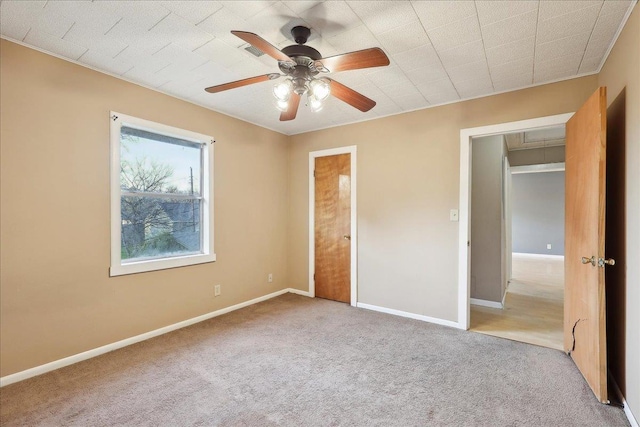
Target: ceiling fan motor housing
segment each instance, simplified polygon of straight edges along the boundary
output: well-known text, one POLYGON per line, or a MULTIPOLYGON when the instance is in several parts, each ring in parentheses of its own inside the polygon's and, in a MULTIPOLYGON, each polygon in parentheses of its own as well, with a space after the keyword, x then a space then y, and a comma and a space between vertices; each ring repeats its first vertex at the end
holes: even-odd
POLYGON ((281 61, 278 63, 280 69, 285 75, 293 77, 294 79, 299 78, 307 80, 311 80, 311 78, 319 73, 313 66, 316 61, 322 58, 321 54, 315 49, 311 47, 303 45, 292 45, 282 49, 282 52, 293 59, 294 63, 281 61))
POLYGON ((313 60, 318 60, 322 58, 320 52, 313 48, 309 46, 303 45, 291 45, 282 49, 282 52, 293 59, 297 57, 305 57, 309 58, 313 60))

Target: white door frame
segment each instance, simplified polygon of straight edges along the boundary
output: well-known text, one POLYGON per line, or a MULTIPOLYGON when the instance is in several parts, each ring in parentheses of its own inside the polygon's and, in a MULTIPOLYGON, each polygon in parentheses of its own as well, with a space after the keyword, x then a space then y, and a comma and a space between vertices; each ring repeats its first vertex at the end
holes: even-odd
POLYGON ((471 176, 470 172, 471 162, 471 144, 472 138, 529 130, 565 124, 575 113, 566 113, 557 115, 472 128, 461 129, 460 134, 460 188, 459 211, 459 251, 458 274, 458 327, 462 329, 469 329, 470 321, 470 265, 470 249, 469 245, 470 229, 470 196, 471 176))
POLYGON ((503 207, 502 205, 505 228, 504 230, 505 234, 502 250, 506 253, 503 254, 505 262, 503 280, 505 284, 505 289, 502 298, 502 308, 504 308, 507 290, 512 277, 512 213, 511 192, 512 188, 511 181, 511 168, 508 156, 505 155, 504 159, 503 180, 503 207))
POLYGON ((350 154, 351 191, 350 210, 351 215, 350 222, 351 233, 350 248, 350 305, 354 307, 357 305, 357 214, 356 196, 357 194, 356 164, 357 146, 350 146, 314 151, 309 153, 309 295, 315 298, 315 283, 314 279, 315 263, 315 234, 314 230, 315 222, 315 181, 314 177, 315 161, 316 158, 343 154, 350 154))

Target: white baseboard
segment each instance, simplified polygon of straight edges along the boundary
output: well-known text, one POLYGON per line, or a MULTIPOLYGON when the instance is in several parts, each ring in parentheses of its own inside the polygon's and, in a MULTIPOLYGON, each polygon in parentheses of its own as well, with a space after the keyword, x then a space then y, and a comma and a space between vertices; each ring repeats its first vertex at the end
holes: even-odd
MULTIPOLYGON (((196 317, 170 325, 132 337, 93 349, 9 375, 0 378, 0 387, 21 381, 107 353, 121 348, 207 320, 287 293, 290 293, 310 297, 310 292, 292 288, 288 288, 276 292, 196 317)), ((357 307, 390 314, 461 329, 466 329, 456 322, 372 305, 357 302, 357 307)))
POLYGON ((204 321, 275 297, 290 292, 305 295, 303 291, 288 288, 273 293, 199 316, 116 342, 51 362, 9 375, 0 378, 0 387, 14 383, 36 376, 98 356, 136 343, 204 321))
POLYGON ((512 252, 512 256, 514 256, 523 258, 540 259, 545 259, 560 260, 564 259, 564 255, 539 254, 523 253, 512 252))
POLYGON ((503 309, 504 307, 503 303, 499 302, 484 300, 482 299, 470 298, 470 304, 480 306, 488 307, 492 308, 503 309))
POLYGON ((632 427, 639 427, 639 423, 638 422, 631 411, 625 399, 624 398, 622 399, 624 412, 631 426, 632 427))
POLYGON ((458 322, 451 321, 407 312, 373 305, 358 302, 356 307, 380 312, 427 322, 461 329, 467 329, 460 326, 458 322))
POLYGON ((625 414, 631 426, 632 427, 639 427, 638 421, 634 416, 629 407, 617 383, 610 374, 608 378, 611 385, 618 398, 620 399, 623 405, 623 409, 625 414))
POLYGON ((311 296, 310 292, 297 289, 293 288, 289 288, 287 292, 291 293, 308 297, 312 297, 311 296))

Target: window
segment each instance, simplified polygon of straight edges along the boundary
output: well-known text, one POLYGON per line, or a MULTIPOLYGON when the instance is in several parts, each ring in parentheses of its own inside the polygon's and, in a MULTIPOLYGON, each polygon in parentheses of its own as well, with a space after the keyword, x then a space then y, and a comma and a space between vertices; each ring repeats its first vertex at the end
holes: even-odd
POLYGON ((215 254, 213 250, 213 208, 212 204, 213 184, 213 138, 207 136, 128 116, 111 111, 111 276, 143 272, 215 261, 215 254))

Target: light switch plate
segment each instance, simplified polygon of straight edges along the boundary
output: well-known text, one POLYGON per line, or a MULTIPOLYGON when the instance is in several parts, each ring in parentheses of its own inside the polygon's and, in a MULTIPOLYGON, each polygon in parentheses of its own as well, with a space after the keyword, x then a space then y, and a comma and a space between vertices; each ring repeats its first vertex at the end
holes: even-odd
POLYGON ((458 210, 456 209, 451 209, 450 212, 450 221, 457 222, 458 220, 458 210))

